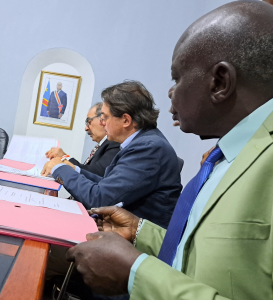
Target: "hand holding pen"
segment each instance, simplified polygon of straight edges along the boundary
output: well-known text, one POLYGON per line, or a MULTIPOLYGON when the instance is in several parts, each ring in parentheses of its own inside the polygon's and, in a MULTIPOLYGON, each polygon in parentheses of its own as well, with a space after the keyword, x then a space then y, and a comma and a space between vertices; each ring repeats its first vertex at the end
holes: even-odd
MULTIPOLYGON (((88 211, 88 212, 90 216, 90 217, 94 218, 98 218, 99 217, 98 214, 93 214, 91 213, 92 209, 88 211)), ((124 204, 124 202, 120 202, 114 205, 114 206, 122 208, 124 204)))
MULTIPOLYGON (((136 216, 124 209, 116 206, 107 206, 109 207, 92 208, 89 213, 92 214, 96 213, 100 217, 96 220, 98 227, 99 231, 105 231, 103 232, 109 231, 117 233, 132 243, 135 238, 136 233, 140 218, 136 216)), ((91 239, 92 234, 87 234, 87 240, 91 239)))

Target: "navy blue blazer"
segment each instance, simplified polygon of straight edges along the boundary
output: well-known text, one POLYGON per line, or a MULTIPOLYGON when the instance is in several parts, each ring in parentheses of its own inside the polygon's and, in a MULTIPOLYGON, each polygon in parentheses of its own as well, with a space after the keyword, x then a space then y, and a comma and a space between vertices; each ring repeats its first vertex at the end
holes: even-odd
POLYGON ((180 174, 177 156, 174 150, 162 133, 157 129, 151 129, 149 130, 141 130, 128 146, 118 152, 114 158, 110 166, 106 167, 104 178, 82 169, 80 174, 70 167, 66 165, 58 168, 53 172, 53 177, 63 182, 64 187, 79 201, 88 209, 92 207, 110 206, 124 201, 124 208, 138 216, 149 220, 165 228, 167 227, 181 190, 180 174))
MULTIPOLYGON (((58 118, 59 112, 58 104, 53 91, 50 96, 48 104, 47 110, 49 113, 49 117, 56 118, 58 118)), ((60 100, 62 105, 63 105, 62 109, 60 113, 63 114, 65 112, 67 104, 67 94, 61 90, 60 91, 58 94, 60 100)))
POLYGON ((72 157, 69 161, 73 164, 78 166, 82 169, 86 170, 100 176, 104 176, 105 170, 107 166, 109 166, 115 156, 120 150, 120 144, 116 142, 106 140, 103 143, 98 149, 95 153, 92 159, 86 165, 82 164, 72 157))

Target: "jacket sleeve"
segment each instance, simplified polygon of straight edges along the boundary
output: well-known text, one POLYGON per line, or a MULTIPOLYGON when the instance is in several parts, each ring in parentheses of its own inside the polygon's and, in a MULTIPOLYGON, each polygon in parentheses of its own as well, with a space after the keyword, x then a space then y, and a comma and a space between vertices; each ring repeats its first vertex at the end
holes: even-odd
POLYGON ((112 161, 115 156, 119 151, 120 150, 119 147, 114 147, 110 148, 107 148, 103 155, 94 163, 92 163, 88 165, 80 164, 77 160, 73 159, 70 159, 70 162, 80 167, 80 168, 98 175, 102 177, 104 176, 105 171, 106 167, 110 165, 112 161))
POLYGON ((64 114, 67 106, 67 95, 65 92, 62 100, 62 103, 63 107, 61 113, 62 114, 64 114))
POLYGON ((147 220, 146 219, 137 237, 136 242, 136 248, 140 251, 149 255, 153 255, 153 256, 157 257, 161 247, 166 231, 167 230, 147 220))
POLYGON ((141 198, 154 191, 158 181, 158 171, 160 167, 160 160, 158 154, 159 149, 146 143, 144 143, 138 147, 125 151, 118 161, 116 165, 110 165, 107 169, 107 176, 103 178, 97 183, 92 180, 96 175, 81 169, 81 175, 68 166, 63 166, 57 169, 53 174, 54 178, 59 177, 63 182, 64 187, 79 201, 88 209, 92 207, 109 206, 120 202, 124 202, 124 206, 131 204, 141 198))
POLYGON ((204 300, 230 300, 230 299, 220 296, 214 288, 192 279, 183 273, 170 267, 170 266, 152 256, 149 256, 141 263, 136 272, 132 291, 130 296, 130 300, 162 300, 171 299, 204 300))

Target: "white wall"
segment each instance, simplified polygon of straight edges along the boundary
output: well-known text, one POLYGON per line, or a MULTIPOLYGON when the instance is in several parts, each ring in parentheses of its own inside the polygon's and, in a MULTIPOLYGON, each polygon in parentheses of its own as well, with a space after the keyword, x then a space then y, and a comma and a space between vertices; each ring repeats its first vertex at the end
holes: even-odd
MULTIPOLYGON (((101 90, 107 86, 121 82, 125 79, 135 79, 141 81, 152 93, 161 112, 159 117, 158 126, 167 137, 179 156, 185 160, 185 166, 181 176, 183 185, 197 172, 202 153, 212 146, 215 141, 200 141, 199 137, 184 134, 177 128, 173 128, 171 116, 168 112, 170 101, 167 96, 168 90, 172 84, 170 75, 171 57, 175 44, 182 33, 193 21, 214 8, 230 1, 226 0, 140 0, 136 1, 112 0, 47 0, 10 0, 0 2, 0 64, 1 68, 0 77, 1 88, 0 107, 0 127, 4 128, 10 136, 15 132, 28 132, 29 128, 28 118, 30 106, 23 107, 21 97, 27 102, 32 96, 34 84, 40 70, 53 63, 64 63, 73 67, 83 76, 81 69, 86 65, 84 61, 91 65, 96 78, 93 101, 99 101, 101 90), (63 55, 53 52, 55 48, 62 48, 78 54, 73 63, 63 55), (46 62, 39 57, 45 50, 48 56, 46 62), (26 73, 31 74, 30 78, 25 78, 26 73), (30 73, 26 72, 29 68, 34 69, 30 73), (21 122, 16 122, 19 117, 21 122)), ((82 159, 87 158, 94 143, 86 135, 82 159)), ((77 121, 82 123, 89 105, 76 111, 81 115, 77 121)), ((92 87, 85 95, 91 104, 92 91, 92 87)), ((83 147, 82 142, 70 146, 74 149, 83 147)), ((78 135, 84 134, 80 124, 78 135)), ((44 134, 43 128, 40 134, 44 134)))

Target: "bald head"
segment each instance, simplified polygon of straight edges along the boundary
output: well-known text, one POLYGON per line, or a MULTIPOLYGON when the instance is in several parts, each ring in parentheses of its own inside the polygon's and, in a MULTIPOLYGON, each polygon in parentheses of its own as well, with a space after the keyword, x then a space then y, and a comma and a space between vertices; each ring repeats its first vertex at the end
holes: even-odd
POLYGON ((186 55, 191 55, 194 60, 202 59, 207 61, 207 67, 221 61, 226 61, 230 63, 235 67, 238 79, 247 79, 247 82, 265 86, 272 85, 273 77, 273 8, 270 4, 260 1, 235 1, 227 4, 205 15, 192 24, 180 38, 175 48, 174 56, 180 52, 186 55))

